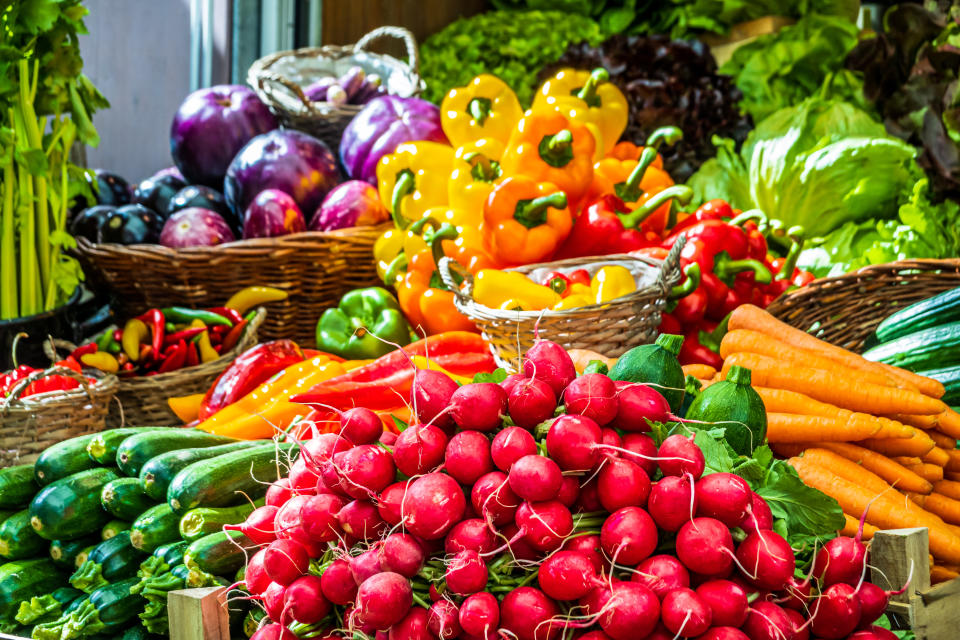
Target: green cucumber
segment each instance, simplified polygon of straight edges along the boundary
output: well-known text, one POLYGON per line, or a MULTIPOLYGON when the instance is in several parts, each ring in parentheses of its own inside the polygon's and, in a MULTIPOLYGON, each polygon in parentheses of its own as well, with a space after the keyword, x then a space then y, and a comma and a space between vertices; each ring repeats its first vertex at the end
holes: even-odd
POLYGON ((0 526, 0 556, 9 560, 17 560, 35 557, 43 553, 49 543, 36 533, 31 525, 31 518, 29 510, 25 509, 6 519, 0 526))
POLYGON ((118 519, 132 521, 149 508, 156 505, 158 501, 152 500, 146 496, 138 479, 134 478, 120 478, 106 484, 101 493, 101 502, 105 510, 118 519))
POLYGON ((86 562, 71 575, 70 582, 72 586, 85 592, 90 593, 106 584, 134 576, 145 555, 131 544, 131 538, 129 532, 121 532, 116 536, 99 544, 88 556, 86 562))
POLYGON ((884 363, 906 369, 913 372, 955 365, 960 359, 960 321, 924 329, 876 346, 863 353, 863 357, 871 361, 884 363))
POLYGON ((98 467, 98 463, 91 459, 86 451, 88 444, 97 434, 88 434, 66 440, 52 445, 43 451, 34 464, 34 473, 36 481, 41 487, 76 473, 98 467))
POLYGON ((120 477, 110 468, 97 468, 78 473, 54 482, 43 489, 35 496, 30 505, 31 524, 40 536, 52 540, 58 539, 67 540, 79 538, 100 528, 110 519, 110 515, 103 509, 100 500, 100 494, 105 484, 120 477))
POLYGON ((27 625, 41 623, 59 618, 71 604, 77 600, 86 597, 82 592, 70 587, 61 587, 49 594, 34 597, 27 601, 21 602, 15 618, 17 622, 27 625))
POLYGON ((70 640, 102 633, 118 632, 123 628, 138 614, 142 604, 142 599, 138 594, 133 594, 129 591, 139 580, 132 578, 101 587, 90 594, 89 598, 72 613, 68 622, 63 627, 60 640, 70 640))
POLYGON ((752 455, 753 450, 765 442, 767 423, 765 407, 761 398, 751 385, 751 370, 734 365, 729 371, 725 380, 712 384, 705 389, 694 399, 686 413, 686 418, 690 420, 706 422, 725 429, 724 437, 736 453, 747 456, 752 455))
POLYGON ((130 534, 132 544, 138 549, 146 553, 152 553, 156 548, 180 539, 178 526, 180 518, 167 503, 163 503, 149 509, 134 521, 131 527, 130 534))
POLYGON ((13 620, 21 602, 28 601, 33 597, 51 593, 64 585, 64 576, 48 558, 15 561, 0 565, 0 622, 8 622, 13 620))
POLYGON ((73 571, 76 567, 76 559, 81 552, 99 542, 99 538, 95 536, 88 536, 80 539, 65 541, 56 540, 50 543, 49 552, 51 558, 54 563, 65 570, 73 571))
POLYGON ((100 537, 101 541, 105 541, 110 539, 123 531, 129 531, 132 524, 130 521, 115 519, 110 521, 101 528, 100 537))
POLYGON ((183 449, 166 452, 152 458, 144 465, 139 474, 139 482, 145 494, 155 501, 162 501, 166 499, 166 494, 169 484, 178 472, 194 462, 211 459, 224 454, 248 448, 252 444, 244 441, 208 447, 183 449))
POLYGON ((123 473, 132 477, 138 477, 143 466, 152 458, 166 452, 180 449, 209 447, 236 442, 238 439, 212 434, 198 430, 170 428, 162 431, 150 431, 130 436, 122 442, 117 450, 116 463, 123 473))
POLYGON ((191 543, 184 555, 184 563, 189 569, 214 575, 231 575, 246 562, 246 550, 253 550, 258 547, 241 532, 233 531, 226 532, 222 531, 204 537, 191 543))
POLYGON ((916 372, 920 375, 937 380, 943 384, 945 388, 945 393, 941 400, 950 406, 954 406, 960 403, 960 365, 955 365, 942 368, 925 370, 916 372))
POLYGON ((180 534, 183 539, 191 542, 204 536, 221 530, 225 524, 237 524, 243 522, 250 513, 257 507, 263 504, 262 499, 253 504, 247 503, 233 507, 207 508, 190 509, 180 520, 179 527, 180 534))
POLYGON ((115 464, 117 451, 121 443, 128 437, 149 431, 156 431, 171 428, 169 427, 128 427, 108 430, 99 433, 88 443, 87 450, 88 456, 99 464, 106 466, 111 466, 115 464))
POLYGON ((682 408, 685 391, 685 376, 677 357, 683 342, 683 337, 670 334, 660 334, 654 344, 636 346, 620 356, 610 371, 609 376, 612 380, 649 384, 666 399, 673 413, 678 413, 682 408))
POLYGON ((193 508, 229 506, 250 499, 256 499, 263 496, 269 483, 277 478, 277 458, 283 459, 294 446, 288 443, 276 444, 254 445, 246 449, 223 455, 208 461, 195 462, 182 470, 175 476, 168 489, 167 500, 175 512, 182 514, 193 508))
POLYGON ((26 507, 39 489, 35 479, 33 465, 28 464, 9 467, 0 469, 0 508, 7 509, 20 509, 26 507))
POLYGON ((960 287, 957 287, 903 308, 884 319, 877 327, 875 335, 879 343, 885 343, 918 331, 953 322, 960 321, 960 287))

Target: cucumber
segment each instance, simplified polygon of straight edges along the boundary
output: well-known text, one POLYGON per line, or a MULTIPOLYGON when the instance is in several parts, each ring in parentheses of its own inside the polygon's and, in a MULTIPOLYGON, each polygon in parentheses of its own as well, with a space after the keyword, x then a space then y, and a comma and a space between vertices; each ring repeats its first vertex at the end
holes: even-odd
POLYGON ((221 531, 204 537, 191 543, 184 555, 184 564, 193 571, 199 571, 214 575, 231 575, 246 562, 246 550, 253 550, 258 547, 241 532, 233 531, 227 532, 221 531))
POLYGON ((26 507, 40 488, 35 481, 33 465, 28 464, 9 467, 0 469, 0 508, 7 509, 20 509, 26 507))
POLYGON ((89 555, 85 563, 72 574, 69 581, 72 586, 85 592, 90 593, 109 583, 135 576, 140 564, 145 555, 133 546, 128 532, 121 532, 116 536, 99 544, 89 555))
POLYGON ((131 526, 130 537, 133 545, 145 553, 151 553, 158 547, 179 540, 179 517, 168 504, 164 503, 155 506, 143 513, 131 526))
POLYGON ((17 622, 27 625, 41 623, 59 618, 73 602, 85 597, 83 593, 70 587, 63 587, 56 589, 53 593, 34 597, 27 601, 21 602, 15 617, 17 622))
POLYGON ((78 473, 54 482, 43 489, 35 496, 30 505, 31 524, 40 536, 52 540, 56 539, 69 540, 78 538, 97 530, 105 524, 111 517, 102 507, 100 501, 100 494, 105 484, 120 477, 110 468, 97 468, 78 473))
POLYGON ((134 578, 103 586, 91 593, 89 598, 72 613, 68 622, 64 625, 60 640, 70 640, 102 633, 118 632, 139 613, 143 600, 138 594, 133 594, 129 591, 138 581, 134 578))
POLYGON ((73 438, 54 444, 43 451, 34 464, 34 475, 36 481, 41 487, 76 473, 97 467, 98 463, 90 458, 86 451, 88 444, 97 434, 88 434, 73 438))
POLYGON ((685 392, 685 376, 677 357, 683 342, 683 337, 670 334, 660 334, 654 344, 641 345, 633 348, 621 355, 610 371, 609 376, 612 380, 652 384, 663 396, 669 404, 671 411, 676 414, 681 410, 685 392))
POLYGON ((180 535, 185 540, 191 542, 204 536, 222 530, 224 524, 237 524, 243 522, 250 513, 258 506, 262 506, 264 500, 259 500, 252 505, 247 503, 233 507, 209 508, 201 508, 191 509, 180 519, 179 526, 180 535))
POLYGON ((893 340, 924 329, 953 322, 960 321, 960 287, 944 292, 906 307, 890 315, 877 326, 876 333, 877 340, 881 343, 889 342, 893 340))
POLYGON ((182 514, 193 508, 229 506, 250 499, 256 499, 265 495, 268 483, 276 479, 278 454, 281 458, 294 447, 290 443, 278 444, 254 445, 246 449, 223 455, 208 461, 193 463, 179 472, 168 487, 167 500, 175 512, 182 514))
POLYGON ((914 372, 956 365, 960 360, 960 321, 920 330, 884 343, 870 349, 862 354, 865 359, 900 367, 914 372))
POLYGON ((116 460, 117 465, 124 474, 133 477, 138 477, 142 468, 151 458, 166 452, 180 449, 209 447, 236 442, 237 439, 196 430, 169 428, 162 431, 150 431, 130 436, 121 443, 117 451, 116 460))
POLYGON ((9 560, 14 560, 30 558, 43 554, 49 543, 36 533, 31 525, 31 519, 29 510, 25 509, 6 519, 0 526, 0 556, 9 560))
POLYGON ((178 472, 192 463, 213 458, 223 454, 248 448, 251 443, 242 441, 209 447, 174 450, 163 453, 150 459, 142 468, 139 475, 139 482, 145 494, 154 501, 164 501, 169 484, 178 472))
POLYGON ((77 540, 63 541, 56 540, 50 543, 49 552, 52 561, 58 566, 65 570, 73 571, 76 567, 76 560, 79 554, 89 547, 94 547, 100 540, 96 537, 88 536, 77 540))
POLYGON ((767 424, 766 413, 763 401, 757 392, 751 386, 751 371, 742 367, 732 366, 729 371, 725 380, 713 384, 701 391, 691 404, 686 414, 686 418, 695 421, 708 422, 725 429, 724 438, 739 455, 751 456, 754 449, 765 442, 767 424))
POLYGON ((87 449, 88 456, 101 465, 108 466, 115 464, 117 450, 122 442, 128 437, 149 431, 168 429, 170 427, 128 427, 114 429, 101 432, 94 437, 88 444, 87 449))
POLYGON ((114 519, 116 520, 111 520, 101 528, 100 537, 101 541, 105 541, 114 537, 119 533, 125 531, 129 531, 132 523, 125 520, 114 519))
POLYGON ((944 396, 940 399, 952 407, 960 403, 960 365, 946 367, 937 369, 932 369, 916 372, 920 375, 937 380, 943 384, 946 390, 944 396))
POLYGON ((156 505, 157 501, 151 499, 146 496, 137 478, 120 478, 105 484, 100 497, 104 509, 118 519, 132 521, 149 508, 156 505))
POLYGON ((51 593, 64 585, 64 576, 48 558, 39 559, 15 561, 0 565, 0 622, 12 621, 20 603, 29 600, 33 597, 51 593))

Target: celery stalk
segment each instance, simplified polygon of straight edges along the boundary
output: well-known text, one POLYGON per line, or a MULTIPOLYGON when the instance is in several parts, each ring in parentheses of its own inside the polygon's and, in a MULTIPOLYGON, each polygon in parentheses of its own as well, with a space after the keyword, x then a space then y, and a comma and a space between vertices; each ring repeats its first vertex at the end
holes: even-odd
POLYGON ((15 253, 13 194, 15 189, 15 175, 11 153, 8 164, 4 167, 3 176, 3 201, 0 210, 0 319, 10 319, 18 317, 18 303, 17 298, 18 292, 17 267, 15 253))
MULTIPOLYGON (((46 290, 46 284, 50 279, 50 236, 47 180, 44 175, 33 176, 36 208, 32 221, 34 225, 34 232, 39 270, 39 280, 36 284, 39 298, 39 292, 46 290)), ((35 62, 31 81, 29 62, 23 58, 19 61, 20 93, 20 113, 26 137, 27 149, 43 149, 41 127, 33 103, 36 93, 37 83, 38 61, 35 62)))

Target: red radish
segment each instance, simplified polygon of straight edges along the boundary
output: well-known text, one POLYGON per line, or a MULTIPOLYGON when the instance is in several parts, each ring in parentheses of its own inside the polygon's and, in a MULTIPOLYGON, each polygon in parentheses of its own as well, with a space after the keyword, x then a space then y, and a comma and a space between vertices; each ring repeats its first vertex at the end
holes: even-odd
POLYGON ((424 549, 417 540, 411 535, 403 533, 393 533, 385 538, 377 551, 380 568, 384 571, 394 572, 409 578, 415 576, 424 565, 426 559, 424 549))
POLYGON ((697 481, 696 486, 697 507, 696 512, 697 516, 716 518, 731 528, 743 521, 748 509, 752 503, 752 492, 747 482, 740 477, 730 473, 714 473, 703 477, 697 481))
POLYGON ((648 435, 640 433, 628 433, 623 436, 622 443, 622 447, 625 451, 619 452, 622 456, 632 461, 640 466, 648 476, 652 478, 657 469, 656 461, 655 459, 658 453, 656 445, 652 438, 648 435))
POLYGON ((555 396, 559 397, 562 392, 577 376, 576 369, 572 359, 565 349, 557 343, 547 340, 537 340, 534 345, 526 351, 523 363, 522 371, 525 377, 544 381, 550 386, 555 396))
POLYGON ((458 388, 457 383, 444 373, 427 369, 420 369, 415 372, 411 388, 410 405, 415 408, 418 420, 424 424, 431 424, 441 429, 446 429, 454 425, 448 409, 452 396, 458 388))
POLYGON ((524 586, 510 591, 503 599, 500 609, 500 627, 511 633, 518 640, 546 640, 560 637, 559 629, 553 626, 548 622, 560 613, 556 604, 543 593, 535 588, 524 586))
POLYGON ((557 500, 569 508, 574 506, 578 500, 580 492, 579 476, 563 476, 561 487, 557 495, 557 500))
POLYGON ((338 514, 347 503, 346 499, 330 494, 321 494, 313 496, 309 496, 302 505, 300 514, 303 527, 310 539, 319 542, 329 542, 337 539, 341 530, 338 514))
POLYGON ((573 530, 573 520, 569 510, 561 503, 557 501, 549 501, 535 503, 525 502, 518 508, 515 519, 520 531, 527 542, 536 549, 540 551, 551 551, 560 547, 564 540, 573 530))
POLYGON ((553 500, 559 492, 563 479, 560 467, 551 458, 534 454, 522 457, 513 464, 508 474, 509 484, 514 493, 524 500, 535 502, 553 500))
POLYGON ((376 443, 384 433, 382 421, 376 413, 366 407, 355 407, 343 412, 340 416, 341 427, 339 434, 354 445, 369 444, 376 443))
POLYGON ((860 541, 858 532, 858 538, 851 538, 843 536, 832 539, 825 543, 815 557, 813 568, 813 575, 818 578, 823 589, 839 582, 854 586, 859 583, 866 560, 866 548, 860 541))
POLYGON ((844 638, 860 625, 862 611, 856 589, 845 583, 840 582, 832 585, 822 592, 813 607, 811 615, 811 628, 815 636, 830 640, 844 638))
POLYGON ((537 577, 541 590, 552 599, 561 601, 578 600, 595 588, 606 586, 600 578, 590 557, 578 551, 565 551, 561 550, 552 554, 542 562, 537 577))
POLYGON ((321 590, 324 597, 331 602, 338 605, 345 605, 353 602, 358 588, 351 571, 349 562, 345 559, 337 559, 327 566, 321 577, 321 590))
POLYGON ((469 595, 483 590, 487 584, 488 572, 486 565, 478 552, 471 550, 465 550, 457 553, 447 563, 447 568, 445 574, 445 579, 449 590, 456 595, 469 595))
POLYGON ((378 552, 375 548, 371 548, 350 559, 350 572, 357 587, 361 584, 368 578, 379 573, 383 572, 380 565, 378 552))
MULTIPOLYGON (((361 620, 357 607, 355 605, 346 608, 342 617, 346 623, 348 630, 353 631, 359 631, 366 637, 375 636, 376 640, 382 640, 382 636, 379 636, 379 633, 374 626, 361 620)), ((356 634, 350 634, 351 636, 356 634)))
POLYGON ((495 596, 486 592, 480 592, 467 597, 460 606, 459 615, 460 628, 466 633, 484 640, 493 640, 497 637, 496 632, 499 624, 500 616, 499 604, 495 596))
POLYGON ((676 547, 678 557, 689 570, 705 575, 717 575, 729 569, 733 562, 733 542, 729 529, 718 520, 710 518, 695 518, 682 526, 677 536, 676 547))
POLYGON ((268 616, 276 620, 280 620, 284 617, 283 612, 285 596, 285 587, 275 582, 271 582, 264 591, 261 598, 268 616))
POLYGON ((283 478, 273 482, 268 488, 265 497, 265 505, 280 507, 288 501, 293 494, 288 478, 283 478))
POLYGON ((499 384, 504 390, 508 396, 516 385, 527 380, 527 378, 521 374, 510 374, 499 384))
POLYGON ((631 581, 642 584, 651 590, 661 600, 669 593, 677 589, 688 588, 690 584, 690 576, 688 571, 677 558, 667 555, 654 555, 641 562, 633 573, 631 581))
POLYGON ((248 515, 244 523, 237 525, 224 525, 223 529, 228 531, 235 530, 240 531, 257 545, 266 545, 273 541, 277 538, 275 523, 276 515, 279 510, 276 506, 266 505, 256 509, 248 515))
POLYGON ((490 451, 490 441, 479 431, 468 430, 457 433, 449 441, 445 450, 445 470, 460 483, 466 485, 472 485, 478 478, 487 473, 493 471, 493 464, 490 451))
POLYGON ((318 434, 312 438, 303 442, 301 449, 301 456, 310 468, 319 473, 324 463, 331 459, 336 454, 349 450, 352 446, 351 442, 334 433, 318 434))
POLYGON ((452 526, 462 519, 466 506, 466 501, 462 490, 453 478, 445 474, 436 472, 424 475, 412 482, 408 488, 403 508, 407 529, 415 535, 428 540, 438 539, 444 536, 452 526))
MULTIPOLYGON (((577 637, 576 640, 611 640, 609 636, 603 632, 598 630, 594 630, 586 633, 577 637)), ((655 638, 651 635, 644 640, 660 640, 655 638)))
POLYGON ((455 554, 461 551, 470 550, 484 553, 498 547, 494 532, 488 527, 485 520, 476 518, 459 521, 446 536, 444 548, 447 554, 455 554))
POLYGON ((376 506, 367 500, 354 500, 343 506, 337 514, 337 518, 343 531, 354 538, 360 540, 368 540, 379 538, 386 528, 386 524, 380 516, 376 506))
POLYGON ((602 506, 599 495, 599 486, 596 478, 594 477, 581 486, 575 509, 579 512, 583 512, 587 513, 602 510, 602 506))
MULTIPOLYGON (((623 440, 617 431, 608 427, 603 427, 601 430, 601 444, 618 449, 623 449, 623 440)), ((653 450, 654 451, 653 455, 655 455, 655 446, 653 450)))
POLYGON ((265 553, 265 549, 261 549, 254 554, 247 563, 244 573, 244 583, 249 593, 255 596, 261 595, 272 582, 266 572, 263 562, 265 553))
POLYGON ((889 630, 872 624, 869 628, 857 631, 848 636, 847 640, 898 640, 898 636, 889 630))
POLYGON ((377 506, 378 512, 381 517, 385 521, 391 525, 396 525, 402 523, 402 506, 407 486, 407 482, 396 482, 385 488, 380 494, 377 500, 377 506))
POLYGON ((441 599, 434 602, 431 606, 428 612, 428 629, 430 633, 441 640, 447 640, 460 636, 462 631, 459 622, 459 611, 457 606, 451 601, 445 599, 441 599))
POLYGON ((517 509, 522 501, 511 489, 506 474, 499 471, 493 471, 479 478, 474 485, 471 492, 471 504, 474 511, 484 519, 494 525, 500 526, 513 521, 517 509))
POLYGON ((657 526, 646 511, 638 507, 625 507, 611 514, 603 523, 600 534, 602 547, 607 556, 617 564, 635 566, 652 554, 657 545, 657 526))
POLYGON ((692 479, 688 476, 665 476, 651 487, 646 506, 650 515, 661 529, 673 532, 677 531, 686 523, 691 521, 697 508, 697 502, 692 479))
POLYGON ((323 619, 332 609, 331 603, 323 596, 320 577, 312 575, 304 575, 297 579, 286 588, 284 599, 284 609, 293 621, 304 624, 313 624, 323 619))
POLYGON ((317 486, 323 485, 325 493, 330 493, 344 496, 348 495, 343 486, 343 478, 340 469, 340 464, 346 452, 339 452, 322 464, 320 471, 321 480, 317 486))
POLYGON ((904 587, 895 591, 887 591, 876 585, 868 582, 861 583, 857 591, 857 595, 861 608, 861 622, 866 623, 871 623, 879 618, 884 612, 889 604, 890 596, 895 595, 899 595, 905 592, 909 585, 909 581, 904 587))
POLYGON ((581 534, 569 538, 563 545, 563 549, 569 551, 576 551, 588 557, 592 564, 596 573, 600 574, 603 570, 605 563, 602 553, 602 549, 599 536, 594 534, 586 535, 581 534))
POLYGON ((574 379, 563 391, 562 397, 567 413, 581 415, 591 419, 601 426, 609 423, 616 417, 618 408, 617 391, 616 387, 612 380, 605 375, 597 373, 590 373, 574 379))
POLYGON ((387 636, 388 640, 434 640, 427 627, 428 617, 428 611, 422 607, 414 606, 409 611, 403 619, 391 627, 387 636))
POLYGON ((508 408, 510 416, 516 425, 524 429, 531 430, 538 424, 552 417, 557 404, 556 394, 547 383, 537 379, 527 379, 516 384, 508 396, 508 408))
POLYGON ((618 391, 617 399, 618 409, 614 425, 621 430, 629 432, 647 432, 651 430, 650 423, 655 422, 667 422, 672 418, 669 405, 664 397, 653 388, 642 384, 629 384, 618 391))
POLYGON ((784 538, 772 530, 761 530, 750 533, 736 549, 736 557, 750 582, 760 588, 768 590, 782 590, 793 575, 795 568, 795 559, 792 548, 784 538))
POLYGON ((747 619, 749 605, 747 592, 740 585, 728 580, 710 580, 696 587, 696 594, 710 607, 712 614, 712 624, 718 626, 741 627, 747 619))
POLYGON ((609 458, 600 470, 597 478, 599 499, 604 509, 612 513, 623 507, 632 506, 645 506, 652 487, 649 478, 639 466, 629 460, 621 458, 609 458))
POLYGON ((742 521, 737 525, 742 529, 748 533, 759 529, 772 529, 774 520, 772 512, 766 501, 756 493, 751 491, 751 503, 742 521))
POLYGON ((585 471, 594 467, 600 459, 599 445, 601 441, 602 435, 599 425, 590 418, 578 415, 562 415, 554 420, 547 434, 546 443, 548 454, 563 471, 585 471))
POLYGON ((305 548, 296 541, 287 539, 279 539, 272 542, 266 547, 263 562, 267 574, 273 582, 286 586, 305 573, 309 567, 310 558, 305 548))
POLYGON ((790 609, 784 609, 784 611, 790 620, 792 624, 793 637, 792 640, 809 640, 810 636, 809 626, 803 615, 798 611, 790 609))
POLYGON ((690 473, 695 479, 699 479, 705 468, 705 461, 702 451, 694 442, 692 437, 687 437, 679 434, 675 434, 665 439, 658 450, 658 464, 660 469, 665 476, 680 476, 690 473))
MULTIPOLYGON (((751 640, 751 638, 738 628, 727 626, 719 626, 710 629, 702 635, 695 640, 751 640)), ((778 640, 784 640, 782 638, 778 640)))
POLYGON ((281 624, 275 623, 270 623, 265 625, 258 630, 251 636, 250 640, 298 640, 298 636, 281 624))
POLYGON ((399 434, 394 445, 393 458, 397 468, 404 474, 411 477, 431 471, 443 462, 447 437, 439 427, 431 425, 411 425, 399 434))
POLYGON ((338 465, 342 479, 341 483, 345 491, 352 497, 358 499, 369 498, 395 481, 396 469, 393 458, 385 449, 375 445, 359 445, 343 453, 338 465))
POLYGON ((812 591, 812 586, 810 578, 801 581, 792 575, 788 580, 785 587, 786 597, 781 600, 776 601, 785 608, 791 609, 802 612, 807 611, 807 603, 810 599, 812 591))
POLYGON ((680 588, 667 593, 661 604, 661 611, 662 621, 665 627, 676 634, 685 637, 697 636, 705 632, 711 626, 712 618, 711 608, 692 590, 688 588, 680 588))
POLYGON ((757 601, 749 610, 747 619, 742 628, 750 640, 793 640, 793 623, 791 619, 783 609, 775 604, 763 601, 757 601))
POLYGON ((632 582, 615 582, 613 587, 600 602, 603 612, 598 621, 599 625, 605 633, 615 640, 631 640, 645 637, 653 631, 660 617, 660 604, 654 593, 643 585, 632 582))
POLYGON ((393 447, 397 439, 398 434, 390 431, 384 431, 379 439, 379 443, 389 447, 393 447))
POLYGON ((379 630, 385 630, 403 619, 412 605, 412 590, 408 580, 399 574, 391 572, 384 572, 372 576, 366 579, 359 587, 356 599, 356 608, 359 621, 363 624, 367 624, 379 630))
POLYGON ((491 433, 500 427, 503 415, 507 414, 507 392, 499 385, 495 383, 471 383, 458 388, 450 398, 450 415, 459 428, 491 433))
POLYGON ((508 543, 504 546, 508 549, 508 553, 516 560, 536 560, 540 559, 541 555, 522 535, 518 536, 519 528, 515 523, 510 523, 502 528, 502 536, 508 538, 508 543))
POLYGON ((491 444, 491 455, 496 468, 508 473, 513 463, 524 456, 536 454, 537 450, 536 442, 530 432, 518 427, 509 427, 497 433, 491 444))
POLYGON ((308 467, 302 456, 297 458, 291 466, 288 477, 289 483, 293 491, 298 494, 311 494, 316 491, 316 487, 320 477, 314 470, 308 467))

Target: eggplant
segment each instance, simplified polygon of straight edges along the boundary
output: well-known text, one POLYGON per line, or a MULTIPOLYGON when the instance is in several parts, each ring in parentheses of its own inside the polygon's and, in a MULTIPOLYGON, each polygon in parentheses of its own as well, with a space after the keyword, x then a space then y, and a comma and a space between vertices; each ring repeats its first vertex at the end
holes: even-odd
POLYGON ((117 207, 112 205, 97 205, 87 208, 80 212, 73 220, 70 226, 70 232, 73 237, 83 237, 93 242, 98 242, 100 229, 105 222, 112 213, 117 210, 117 207))
POLYGON ((222 193, 213 188, 201 185, 188 185, 182 189, 171 199, 168 212, 169 216, 185 208, 199 208, 215 211, 223 217, 231 227, 235 234, 239 234, 241 226, 241 221, 228 206, 222 193))
POLYGON ((265 189, 258 194, 244 213, 243 238, 263 238, 280 236, 305 231, 306 227, 305 217, 293 197, 284 192, 277 189, 265 189))
POLYGON ((103 170, 97 169, 91 184, 95 191, 98 204, 105 205, 120 206, 131 203, 131 190, 127 181, 119 175, 109 172, 103 170))
POLYGON ((327 76, 316 81, 304 88, 304 95, 310 100, 314 102, 326 102, 328 89, 337 82, 333 76, 327 76))
POLYGON ((351 101, 363 85, 365 81, 366 75, 365 71, 359 66, 353 66, 337 80, 337 84, 341 86, 346 94, 347 101, 351 101))
POLYGON ((140 182, 134 190, 133 203, 142 205, 152 210, 165 218, 169 215, 170 200, 182 189, 186 186, 185 182, 174 175, 167 174, 165 175, 155 175, 140 182))
POLYGON ((160 244, 172 248, 181 248, 201 246, 212 246, 234 241, 235 237, 225 219, 215 211, 196 207, 190 207, 176 212, 167 219, 160 235, 160 244))
POLYGON ((119 207, 108 216, 105 222, 101 225, 98 237, 98 242, 116 243, 125 245, 157 243, 165 220, 156 212, 140 204, 132 204, 119 207))

